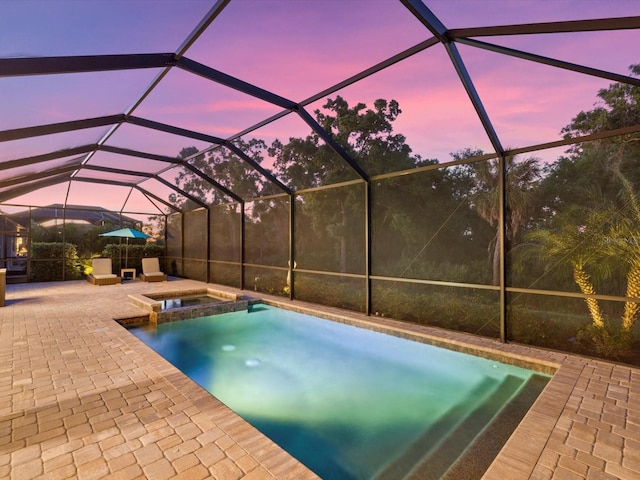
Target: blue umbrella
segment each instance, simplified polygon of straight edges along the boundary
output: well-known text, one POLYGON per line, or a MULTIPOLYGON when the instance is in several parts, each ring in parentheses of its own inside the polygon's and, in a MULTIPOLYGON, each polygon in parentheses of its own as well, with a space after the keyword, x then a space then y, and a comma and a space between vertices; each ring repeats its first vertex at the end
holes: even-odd
POLYGON ((125 257, 125 268, 127 267, 128 261, 128 242, 129 238, 150 238, 150 235, 140 231, 130 228, 123 228, 117 230, 100 234, 99 236, 106 237, 113 237, 126 238, 125 257))

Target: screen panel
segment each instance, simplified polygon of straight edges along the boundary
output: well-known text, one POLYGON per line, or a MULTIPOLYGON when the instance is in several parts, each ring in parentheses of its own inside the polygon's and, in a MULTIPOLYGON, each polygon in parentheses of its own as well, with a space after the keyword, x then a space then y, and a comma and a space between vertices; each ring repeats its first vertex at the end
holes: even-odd
POLYGON ((586 298, 573 298, 562 296, 531 294, 515 292, 508 294, 507 328, 509 339, 530 345, 636 364, 640 364, 640 355, 637 348, 637 339, 640 329, 637 322, 624 322, 625 317, 630 319, 631 313, 640 310, 640 301, 587 300, 586 298))
POLYGON ((486 212, 480 207, 497 208, 497 189, 495 163, 485 161, 459 166, 443 167, 373 181, 371 189, 372 203, 372 274, 381 276, 422 279, 479 284, 499 284, 499 270, 494 279, 493 264, 499 254, 495 249, 497 225, 493 216, 498 212, 486 212), (487 214, 485 220, 480 213, 487 214))
POLYGON ((499 291, 484 289, 388 281, 372 280, 372 311, 374 315, 389 317, 416 324, 433 326, 496 338, 500 337, 500 310, 499 291))
POLYGON ((283 267, 287 267, 289 259, 289 196, 257 200, 245 203, 245 263, 254 264, 283 267))
POLYGON ((182 232, 183 216, 182 214, 172 214, 167 217, 167 261, 169 268, 164 272, 173 276, 183 276, 183 271, 182 261, 183 259, 183 236, 182 232))
POLYGON ((363 182, 352 185, 328 188, 296 194, 295 215, 294 220, 295 260, 299 269, 364 274, 366 265, 365 202, 366 186, 363 182))
POLYGON ((184 244, 183 253, 184 257, 193 260, 207 260, 208 254, 207 248, 208 226, 207 224, 208 216, 207 210, 201 209, 184 213, 183 217, 184 229, 184 244))
POLYGON ((366 279, 342 276, 338 275, 326 275, 303 272, 294 272, 294 295, 296 299, 322 305, 332 306, 363 313, 366 312, 366 279))

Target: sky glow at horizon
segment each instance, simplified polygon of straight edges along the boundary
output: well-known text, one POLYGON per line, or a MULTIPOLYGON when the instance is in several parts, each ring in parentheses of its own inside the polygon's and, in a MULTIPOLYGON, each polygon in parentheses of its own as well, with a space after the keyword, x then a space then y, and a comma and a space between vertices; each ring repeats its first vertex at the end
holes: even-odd
MULTIPOLYGON (((184 56, 298 103, 406 49, 433 36, 398 0, 338 0, 290 2, 286 0, 232 0, 184 56)), ((0 57, 143 53, 175 52, 215 2, 206 0, 152 1, 7 0, 0 4, 0 57)), ((394 132, 404 134, 415 155, 447 163, 453 152, 469 147, 492 153, 493 148, 442 44, 438 44, 328 96, 341 95, 352 107, 361 101, 371 109, 376 98, 397 99, 402 113, 394 124, 394 132)), ((581 111, 593 108, 598 90, 613 82, 458 44, 458 49, 503 147, 516 148, 559 140, 561 130, 581 111)), ((160 70, 146 70, 0 78, 1 130, 123 113, 144 91, 160 70)), ((229 138, 282 110, 278 107, 174 67, 133 114, 137 116, 223 138, 229 138)), ((561 0, 544 2, 529 0, 424 0, 426 4, 447 28, 455 28, 640 15, 640 1, 561 0)), ((640 63, 635 50, 620 45, 640 45, 640 30, 477 38, 484 41, 628 76, 630 64, 640 63)), ((124 124, 106 144, 174 157, 185 147, 207 148, 204 142, 124 124)), ((97 142, 108 127, 2 143, 0 162, 97 142)), ((306 137, 311 129, 293 113, 243 137, 265 139, 268 145, 276 138, 286 143, 290 137, 306 137)), ((137 195, 126 208, 158 210, 137 195)), ((558 157, 556 150, 534 154, 548 162, 558 157)), ((324 98, 305 107, 310 114, 326 102, 324 98)), ((110 160, 100 153, 90 162, 103 166, 110 160)), ((59 194, 59 188, 48 187, 40 195, 59 194)), ((74 193, 95 184, 80 184, 71 189, 74 193)), ((42 171, 59 164, 58 160, 39 167, 42 171)), ((59 196, 42 204, 64 202, 59 196)), ((80 203, 69 196, 70 204, 80 203)))

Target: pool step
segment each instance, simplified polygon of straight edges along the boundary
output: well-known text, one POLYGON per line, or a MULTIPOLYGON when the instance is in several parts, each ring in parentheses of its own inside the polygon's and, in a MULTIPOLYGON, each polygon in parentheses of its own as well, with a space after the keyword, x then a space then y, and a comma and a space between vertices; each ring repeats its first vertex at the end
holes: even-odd
POLYGON ((129 315, 118 317, 112 317, 116 322, 125 327, 130 327, 134 326, 147 325, 149 322, 149 313, 145 314, 133 315, 129 315))
MULTIPOLYGON (((436 449, 430 452, 427 457, 422 459, 419 464, 406 478, 413 480, 430 480, 441 479, 444 475, 458 459, 474 440, 499 412, 525 382, 522 378, 509 375, 497 387, 468 417, 443 439, 436 449)), ((472 480, 473 476, 467 479, 465 476, 465 480, 472 480)), ((477 478, 482 477, 482 472, 477 478)))
MULTIPOLYGON (((474 441, 442 477, 443 480, 478 479, 486 472, 492 462, 548 383, 549 377, 534 373, 516 395, 498 414, 484 430, 476 437, 474 441)), ((417 479, 421 477, 410 477, 417 479)))
POLYGON ((524 382, 521 378, 509 375, 500 383, 494 379, 487 378, 469 394, 471 398, 485 397, 484 401, 475 408, 465 402, 455 405, 398 457, 376 475, 375 480, 395 480, 404 478, 427 480, 440 479, 474 439, 498 412, 506 401, 519 389, 524 382))

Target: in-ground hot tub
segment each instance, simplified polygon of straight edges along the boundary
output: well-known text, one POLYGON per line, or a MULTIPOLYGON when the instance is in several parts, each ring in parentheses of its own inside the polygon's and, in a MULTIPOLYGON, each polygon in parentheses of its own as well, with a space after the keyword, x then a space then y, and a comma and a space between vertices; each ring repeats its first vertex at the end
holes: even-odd
POLYGON ((129 294, 129 301, 149 312, 149 323, 158 324, 216 314, 247 310, 249 305, 249 300, 240 295, 233 294, 208 288, 209 289, 195 289, 170 292, 143 294, 129 294))

